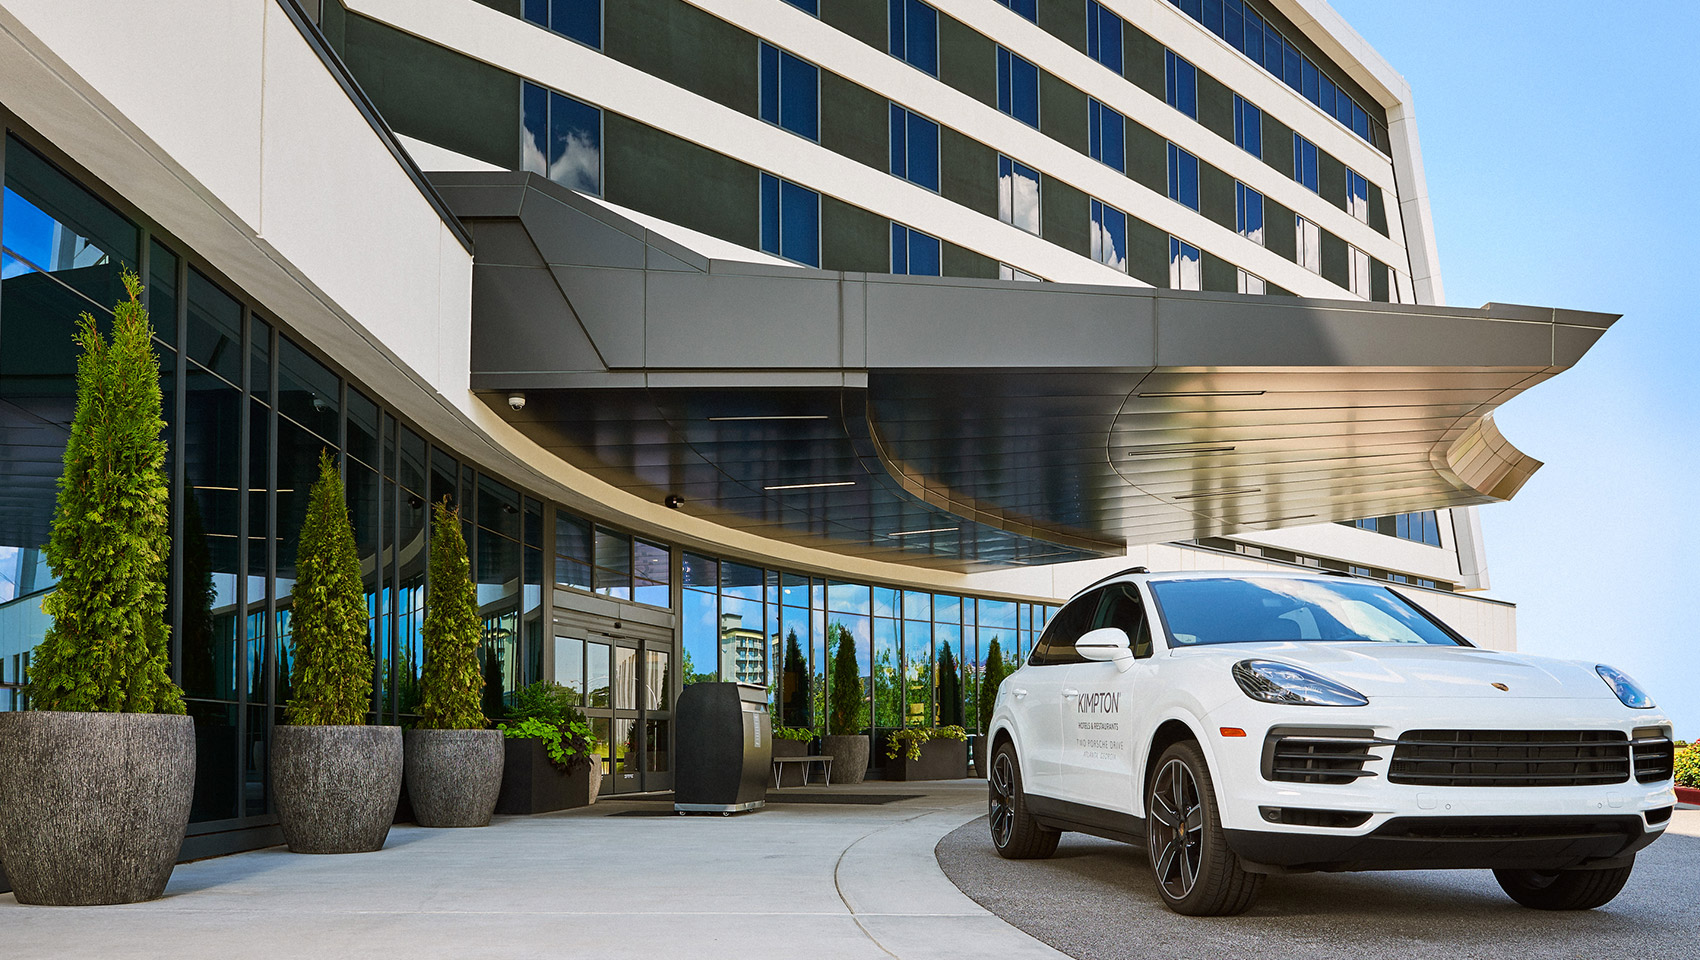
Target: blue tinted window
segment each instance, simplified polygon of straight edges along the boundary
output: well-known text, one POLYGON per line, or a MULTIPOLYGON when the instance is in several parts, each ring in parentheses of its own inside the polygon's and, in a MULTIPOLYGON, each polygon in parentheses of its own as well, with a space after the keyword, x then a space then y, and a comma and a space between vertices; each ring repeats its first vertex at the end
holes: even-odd
POLYGON ((1169 197, 1195 210, 1199 210, 1198 183, 1198 161, 1195 156, 1171 143, 1168 147, 1168 193, 1169 197))
POLYGON ((601 48, 601 0, 525 0, 522 13, 523 18, 593 47, 601 48))
POLYGON ((1320 95, 1317 103, 1325 112, 1332 116, 1337 116, 1336 107, 1336 88, 1332 81, 1324 75, 1319 75, 1320 95))
POLYGON ((1260 244, 1264 243, 1264 198, 1260 193, 1236 181, 1236 229, 1240 235, 1260 244))
POLYGON ((1264 32, 1264 57, 1263 62, 1266 70, 1272 74, 1278 79, 1282 79, 1284 75, 1284 39, 1271 27, 1266 24, 1264 32))
POLYGON ((601 160, 601 112, 598 108, 530 83, 525 83, 522 90, 523 133, 522 138, 522 169, 543 175, 571 189, 593 194, 600 194, 601 160))
POLYGON ((1222 0, 1202 0, 1202 11, 1201 23, 1210 31, 1220 36, 1223 32, 1222 0))
POLYGON ((1260 65, 1264 62, 1264 31, 1263 20, 1254 12, 1247 10, 1245 16, 1245 40, 1243 49, 1247 56, 1260 65))
POLYGON ((1041 233, 1039 176, 1035 170, 1005 156, 999 155, 999 219, 1032 233, 1041 233))
POLYGON ((1196 68, 1189 62, 1177 56, 1171 51, 1165 50, 1165 83, 1166 103, 1190 117, 1197 119, 1197 79, 1196 68))
POLYGON ((998 77, 998 110, 1034 127, 1039 127, 1038 80, 1038 70, 1033 64, 1000 46, 997 51, 998 77))
POLYGON ((1202 22, 1201 0, 1177 0, 1180 9, 1194 19, 1202 22))
POLYGON ((941 244, 937 238, 892 222, 891 227, 892 274, 920 276, 940 276, 941 244))
POLYGON ((521 167, 524 171, 547 175, 548 113, 548 92, 544 87, 524 82, 522 90, 522 123, 523 127, 521 167))
POLYGON ((813 267, 819 267, 820 238, 819 234, 820 202, 819 193, 764 173, 761 177, 761 244, 764 251, 813 267))
POLYGON ((1002 4, 1026 19, 1035 22, 1037 18, 1036 9, 1037 0, 997 0, 1002 4))
POLYGON ((1320 94, 1319 85, 1320 75, 1314 63, 1307 58, 1300 57, 1301 83, 1300 89, 1303 96, 1315 103, 1320 103, 1320 94))
POLYGON ((1302 91, 1302 57, 1293 45, 1287 42, 1284 46, 1284 82, 1293 89, 1302 91))
POLYGON ((1362 176, 1349 168, 1346 170, 1347 212, 1361 221, 1367 222, 1368 216, 1368 194, 1369 186, 1367 180, 1362 176))
POLYGON ((890 104, 891 173, 934 191, 939 190, 939 129, 937 124, 896 104, 890 104))
POLYGON ((1315 145, 1298 134, 1294 134, 1294 179, 1314 192, 1318 191, 1318 154, 1315 145))
POLYGON ((1225 0, 1224 7, 1224 38, 1234 48, 1244 50, 1243 0, 1225 0))
POLYGON ((888 29, 891 54, 934 76, 938 75, 937 11, 918 0, 888 0, 888 29))
POLYGON ((1118 74, 1123 71, 1123 44, 1122 19, 1093 0, 1087 0, 1088 53, 1091 57, 1118 74))
POLYGON ((762 119, 813 140, 819 140, 819 69, 812 64, 763 42, 759 44, 760 103, 759 112, 762 119))
POLYGON ((1234 98, 1234 133, 1236 145, 1257 157, 1262 158, 1261 136, 1262 114, 1259 108, 1241 98, 1236 94, 1234 98))
POLYGON ((1126 214, 1093 198, 1090 202, 1091 228, 1091 252, 1093 259, 1127 273, 1127 239, 1126 214))
POLYGON ((1171 236, 1170 241, 1170 288, 1178 290, 1201 290, 1201 253, 1196 246, 1171 236))
POLYGON ((787 0, 791 5, 800 9, 814 16, 819 17, 819 0, 787 0))
POLYGON ((1352 129, 1357 135, 1366 140, 1371 140, 1371 134, 1368 113, 1354 102, 1352 113, 1352 129))
POLYGON ((1125 173, 1125 160, 1124 139, 1125 125, 1123 116, 1118 112, 1089 97, 1089 151, 1092 158, 1125 173))

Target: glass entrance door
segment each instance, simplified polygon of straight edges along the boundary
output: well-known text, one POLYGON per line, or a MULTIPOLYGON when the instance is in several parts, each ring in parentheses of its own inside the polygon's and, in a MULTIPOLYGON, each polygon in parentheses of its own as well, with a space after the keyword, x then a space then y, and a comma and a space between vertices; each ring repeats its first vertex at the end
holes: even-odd
POLYGON ((555 679, 578 692, 593 735, 599 742, 604 774, 601 791, 604 795, 669 790, 672 784, 670 741, 672 712, 670 643, 615 636, 588 640, 557 636, 555 640, 555 679))

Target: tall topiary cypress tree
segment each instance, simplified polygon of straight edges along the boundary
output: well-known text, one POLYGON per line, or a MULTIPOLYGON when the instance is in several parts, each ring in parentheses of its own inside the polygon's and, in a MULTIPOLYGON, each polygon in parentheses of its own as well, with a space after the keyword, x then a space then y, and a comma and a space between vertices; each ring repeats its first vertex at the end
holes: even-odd
POLYGON ((795 630, 789 630, 786 637, 781 684, 781 709, 783 724, 790 727, 813 728, 810 705, 810 692, 808 688, 808 666, 795 630))
POLYGON ((946 643, 941 645, 937 661, 938 678, 937 685, 937 722, 939 726, 962 726, 964 709, 958 668, 951 646, 946 643))
POLYGON ((1006 670, 998 640, 995 636, 989 644, 984 671, 977 697, 977 722, 981 732, 985 731, 991 719, 995 704, 997 689, 1006 675, 1006 670))
POLYGON ((480 702, 484 681, 476 654, 481 640, 481 622, 458 510, 450 510, 445 500, 434 505, 434 518, 430 552, 428 590, 423 628, 424 654, 419 711, 421 728, 458 730, 483 728, 488 724, 480 702))
POLYGON ((295 695, 286 706, 286 722, 299 725, 362 725, 371 705, 373 662, 366 640, 367 612, 353 530, 348 516, 341 478, 329 454, 321 451, 318 479, 312 485, 297 551, 297 576, 292 592, 292 624, 295 652, 291 683, 295 695))
POLYGON ((836 635, 836 645, 832 663, 830 694, 830 734, 851 735, 862 732, 866 711, 866 692, 859 673, 851 631, 839 622, 829 626, 829 635, 836 635))
POLYGON ((82 313, 76 340, 80 347, 75 411, 64 456, 47 559, 60 584, 42 603, 54 622, 32 654, 29 694, 35 710, 184 714, 182 692, 170 678, 165 586, 170 539, 159 365, 137 275, 126 269, 121 277, 129 298, 115 305, 112 341, 103 340, 90 313, 82 313))

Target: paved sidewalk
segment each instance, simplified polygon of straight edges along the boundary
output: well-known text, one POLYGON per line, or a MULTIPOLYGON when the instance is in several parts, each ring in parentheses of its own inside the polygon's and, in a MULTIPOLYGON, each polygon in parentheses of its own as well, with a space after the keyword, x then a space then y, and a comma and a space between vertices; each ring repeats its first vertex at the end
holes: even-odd
POLYGON ((98 909, 19 907, 10 894, 0 895, 0 956, 10 960, 89 958, 404 958, 408 960, 561 957, 691 960, 695 958, 816 958, 1053 960, 1062 956, 981 909, 943 876, 933 853, 939 838, 984 812, 984 782, 965 781, 940 784, 870 783, 857 787, 811 787, 789 793, 836 791, 923 796, 882 805, 772 804, 763 811, 734 817, 665 815, 671 804, 605 800, 589 808, 529 818, 500 818, 489 828, 466 831, 395 827, 384 851, 364 855, 302 856, 277 848, 179 866, 163 901, 98 909))

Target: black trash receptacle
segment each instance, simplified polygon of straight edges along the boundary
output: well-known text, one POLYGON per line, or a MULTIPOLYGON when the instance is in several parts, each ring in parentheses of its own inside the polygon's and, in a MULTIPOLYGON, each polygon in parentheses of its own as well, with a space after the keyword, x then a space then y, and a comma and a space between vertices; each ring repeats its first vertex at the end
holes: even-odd
POLYGON ((731 813, 763 807, 771 772, 772 730, 766 702, 766 687, 724 682, 687 685, 678 699, 676 711, 676 747, 674 789, 676 811, 731 813))

